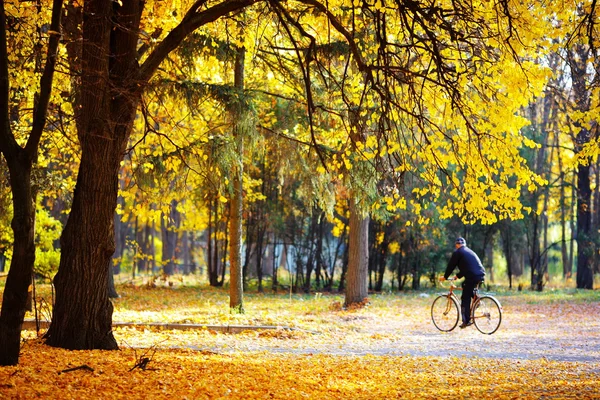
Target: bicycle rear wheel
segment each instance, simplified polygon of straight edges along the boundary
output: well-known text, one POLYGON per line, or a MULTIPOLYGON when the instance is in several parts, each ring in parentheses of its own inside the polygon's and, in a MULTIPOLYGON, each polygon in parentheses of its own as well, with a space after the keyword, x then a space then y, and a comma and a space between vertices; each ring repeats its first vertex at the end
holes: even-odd
POLYGON ((490 296, 483 296, 477 299, 473 307, 473 320, 476 327, 481 333, 490 335, 497 331, 502 321, 502 309, 498 300, 490 296))
POLYGON ((431 314, 432 320, 437 329, 446 332, 452 331, 457 326, 460 315, 460 308, 458 303, 455 298, 445 295, 439 295, 434 301, 431 307, 431 314))

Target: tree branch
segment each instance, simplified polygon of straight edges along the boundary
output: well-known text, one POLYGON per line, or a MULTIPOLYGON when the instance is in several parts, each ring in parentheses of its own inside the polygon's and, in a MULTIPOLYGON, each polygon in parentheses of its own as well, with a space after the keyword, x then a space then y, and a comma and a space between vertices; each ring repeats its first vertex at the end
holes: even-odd
POLYGON ((30 160, 35 162, 40 140, 46 123, 48 106, 52 91, 53 77, 55 69, 59 43, 61 36, 60 32, 61 28, 62 0, 54 0, 53 3, 51 23, 49 33, 49 38, 46 63, 43 73, 40 80, 40 93, 38 101, 34 111, 32 131, 28 140, 25 146, 25 150, 30 160))
POLYGON ((155 49, 151 52, 146 60, 140 68, 138 79, 141 85, 148 82, 156 71, 162 62, 171 52, 177 48, 188 35, 200 27, 227 15, 233 12, 239 11, 259 1, 260 0, 226 0, 218 4, 203 11, 197 11, 205 2, 201 0, 194 3, 179 25, 175 27, 155 49))

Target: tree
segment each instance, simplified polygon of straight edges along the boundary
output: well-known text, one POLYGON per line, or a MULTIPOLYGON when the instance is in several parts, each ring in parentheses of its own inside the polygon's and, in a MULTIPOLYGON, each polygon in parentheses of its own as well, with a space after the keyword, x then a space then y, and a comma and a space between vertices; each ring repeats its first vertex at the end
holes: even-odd
POLYGON ((21 329, 26 309, 28 288, 32 280, 35 252, 34 236, 36 195, 32 182, 32 169, 37 160, 37 155, 40 141, 46 122, 48 106, 50 99, 60 36, 60 21, 62 10, 62 1, 55 0, 52 5, 52 15, 48 38, 46 64, 40 79, 40 87, 34 111, 31 132, 24 147, 18 144, 12 131, 9 115, 10 99, 10 85, 5 1, 0 6, 0 149, 7 163, 10 176, 10 183, 13 196, 13 219, 11 225, 14 233, 13 254, 3 295, 2 309, 0 315, 0 365, 14 365, 18 363, 21 337, 21 329))
POLYGON ((232 120, 235 121, 233 139, 236 152, 239 158, 236 164, 232 169, 232 192, 230 208, 230 230, 230 308, 233 312, 244 313, 243 294, 242 247, 242 221, 243 199, 243 159, 245 122, 247 118, 248 112, 243 96, 244 82, 244 73, 245 51, 244 47, 238 47, 236 53, 234 72, 234 86, 238 92, 236 98, 232 101, 231 108, 232 120))
POLYGON ((137 60, 141 18, 145 3, 133 0, 116 3, 110 0, 84 1, 81 17, 81 66, 76 109, 77 132, 82 151, 81 160, 71 212, 61 238, 61 262, 54 280, 56 288, 56 302, 52 321, 47 334, 48 345, 72 349, 114 349, 118 347, 112 333, 112 305, 106 293, 108 261, 114 252, 114 235, 113 220, 117 199, 119 169, 130 135, 142 93, 163 60, 180 45, 184 38, 199 27, 252 4, 254 0, 230 0, 203 8, 204 1, 195 2, 185 14, 180 23, 150 52, 140 66, 137 60))

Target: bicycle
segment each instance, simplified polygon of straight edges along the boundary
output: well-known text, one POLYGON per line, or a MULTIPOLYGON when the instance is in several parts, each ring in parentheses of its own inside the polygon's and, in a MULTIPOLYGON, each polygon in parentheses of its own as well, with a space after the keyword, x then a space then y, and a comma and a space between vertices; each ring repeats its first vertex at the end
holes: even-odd
MULTIPOLYGON (((490 335, 497 331, 500 326, 502 319, 502 307, 499 301, 490 294, 479 294, 479 284, 475 289, 470 311, 471 315, 471 320, 481 333, 490 335)), ((460 300, 454 292, 454 289, 462 290, 453 284, 454 279, 450 278, 450 287, 448 292, 439 295, 433 302, 431 308, 431 315, 433 323, 439 331, 449 332, 456 328, 461 316, 460 300)))

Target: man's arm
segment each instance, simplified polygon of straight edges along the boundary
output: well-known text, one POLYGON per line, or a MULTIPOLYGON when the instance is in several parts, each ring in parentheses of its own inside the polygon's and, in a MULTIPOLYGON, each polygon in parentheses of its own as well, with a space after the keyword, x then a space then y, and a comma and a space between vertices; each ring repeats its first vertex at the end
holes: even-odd
POLYGON ((448 279, 448 278, 452 273, 454 269, 458 264, 459 256, 458 252, 454 251, 449 261, 448 262, 446 270, 444 275, 444 279, 448 279))

